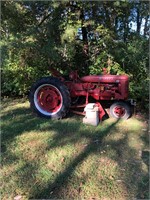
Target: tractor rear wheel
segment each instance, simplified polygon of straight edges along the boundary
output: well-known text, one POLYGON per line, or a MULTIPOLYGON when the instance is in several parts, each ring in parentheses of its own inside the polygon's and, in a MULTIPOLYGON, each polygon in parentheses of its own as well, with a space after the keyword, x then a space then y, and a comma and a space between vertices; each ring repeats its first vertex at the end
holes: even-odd
POLYGON ((67 113, 70 107, 70 101, 71 103, 69 91, 66 86, 58 79, 54 77, 44 77, 36 82, 31 88, 29 96, 30 106, 33 111, 40 116, 47 118, 53 118, 60 119, 64 117, 67 113))
POLYGON ((121 102, 116 102, 111 105, 110 108, 110 115, 115 118, 127 119, 131 116, 132 112, 131 114, 131 108, 129 104, 125 102, 119 101, 121 102))

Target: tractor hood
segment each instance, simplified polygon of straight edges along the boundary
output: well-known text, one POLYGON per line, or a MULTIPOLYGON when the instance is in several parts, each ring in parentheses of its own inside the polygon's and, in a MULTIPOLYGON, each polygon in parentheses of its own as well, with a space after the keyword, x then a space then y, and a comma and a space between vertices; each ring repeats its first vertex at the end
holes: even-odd
POLYGON ((93 75, 85 76, 79 79, 84 82, 97 82, 110 83, 115 83, 113 82, 118 83, 121 81, 121 82, 123 81, 127 81, 127 82, 129 81, 129 77, 126 75, 112 75, 106 74, 108 75, 93 75))

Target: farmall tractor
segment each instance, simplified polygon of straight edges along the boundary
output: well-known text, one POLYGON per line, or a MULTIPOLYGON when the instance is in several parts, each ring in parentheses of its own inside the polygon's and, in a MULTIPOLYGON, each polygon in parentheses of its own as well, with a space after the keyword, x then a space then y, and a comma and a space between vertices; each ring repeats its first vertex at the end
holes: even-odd
POLYGON ((97 104, 99 113, 99 119, 101 120, 106 113, 103 104, 105 101, 109 102, 110 107, 109 111, 109 115, 116 118, 128 119, 132 113, 132 102, 127 100, 129 91, 129 80, 128 76, 124 75, 112 75, 108 74, 98 75, 91 75, 79 77, 77 71, 72 71, 67 79, 62 76, 58 71, 52 69, 52 76, 42 78, 33 84, 30 91, 29 97, 30 105, 34 112, 43 117, 50 118, 60 119, 66 116, 69 110, 75 113, 84 115, 86 113, 83 111, 81 111, 81 108, 85 108, 86 105, 93 102, 97 104), (84 102, 81 102, 81 99, 84 100, 84 102))

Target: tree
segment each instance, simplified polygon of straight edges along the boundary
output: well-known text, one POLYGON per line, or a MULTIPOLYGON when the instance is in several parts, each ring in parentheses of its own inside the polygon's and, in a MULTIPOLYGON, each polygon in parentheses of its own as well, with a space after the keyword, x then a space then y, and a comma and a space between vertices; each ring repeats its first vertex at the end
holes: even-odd
MULTIPOLYGON (((56 69, 65 75, 72 70, 78 70, 80 75, 91 73, 97 74, 101 73, 103 67, 107 68, 110 73, 117 74, 127 73, 132 79, 132 92, 134 95, 134 87, 140 79, 140 89, 142 92, 142 79, 147 80, 148 58, 148 41, 149 15, 148 11, 149 1, 129 1, 125 0, 119 1, 60 1, 2 1, 2 22, 1 26, 2 38, 1 42, 2 56, 2 90, 3 94, 10 94, 21 95, 26 94, 33 81, 34 81, 42 76, 46 76, 50 74, 49 69, 56 69), (77 39, 77 29, 79 33, 77 39)), ((142 96, 137 98, 142 98, 142 96)))

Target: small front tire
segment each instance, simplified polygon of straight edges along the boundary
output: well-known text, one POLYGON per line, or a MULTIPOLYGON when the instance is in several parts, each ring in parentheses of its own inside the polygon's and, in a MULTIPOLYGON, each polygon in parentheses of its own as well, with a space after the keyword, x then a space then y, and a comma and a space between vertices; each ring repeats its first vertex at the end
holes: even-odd
POLYGON ((118 119, 119 118, 124 119, 128 119, 131 115, 132 114, 130 105, 128 103, 120 101, 121 102, 116 102, 111 105, 110 108, 110 116, 111 116, 118 119))

